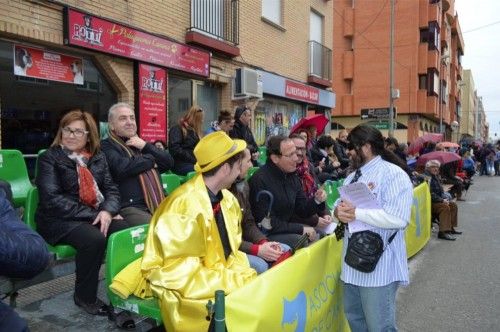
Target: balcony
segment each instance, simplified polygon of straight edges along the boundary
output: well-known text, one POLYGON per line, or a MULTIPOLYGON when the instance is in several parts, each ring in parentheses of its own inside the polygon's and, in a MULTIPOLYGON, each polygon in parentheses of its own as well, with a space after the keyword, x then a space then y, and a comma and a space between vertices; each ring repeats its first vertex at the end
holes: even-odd
POLYGON ((188 30, 185 37, 186 43, 198 45, 229 57, 237 57, 241 52, 237 46, 239 42, 239 0, 213 0, 209 1, 203 0, 191 0, 190 13, 191 11, 191 26, 188 30))
POLYGON ((331 79, 332 77, 332 51, 328 48, 321 44, 315 41, 309 41, 309 67, 308 82, 325 87, 331 87, 332 83, 331 79))

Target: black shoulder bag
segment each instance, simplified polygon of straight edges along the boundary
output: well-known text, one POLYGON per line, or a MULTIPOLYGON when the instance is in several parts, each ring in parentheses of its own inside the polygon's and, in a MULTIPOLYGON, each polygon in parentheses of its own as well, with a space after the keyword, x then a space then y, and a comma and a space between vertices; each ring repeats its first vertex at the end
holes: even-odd
MULTIPOLYGON (((374 232, 368 230, 354 233, 349 237, 346 253, 344 260, 347 265, 361 272, 368 273, 372 272, 376 267, 379 260, 385 249, 384 247, 384 243, 380 235, 374 232)), ((398 231, 396 231, 388 240, 387 246, 392 242, 398 231)))

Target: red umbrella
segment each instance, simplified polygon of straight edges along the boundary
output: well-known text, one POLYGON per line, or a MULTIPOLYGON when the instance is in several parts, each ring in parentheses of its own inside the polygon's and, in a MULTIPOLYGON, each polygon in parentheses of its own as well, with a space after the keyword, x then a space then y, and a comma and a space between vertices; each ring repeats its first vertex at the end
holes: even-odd
POLYGON ((438 145, 444 148, 459 148, 460 146, 459 144, 451 142, 442 142, 438 143, 438 145))
POLYGON ((410 145, 408 149, 408 154, 417 154, 426 142, 436 142, 434 143, 440 142, 443 138, 443 134, 437 134, 430 133, 426 134, 422 135, 424 136, 419 137, 413 142, 410 145))
POLYGON ((450 152, 442 151, 432 151, 434 152, 427 153, 420 156, 417 160, 417 165, 425 165, 427 161, 432 160, 438 160, 441 164, 441 165, 460 160, 461 158, 458 154, 450 152))
POLYGON ((303 128, 305 129, 311 126, 315 126, 317 129, 317 135, 321 135, 323 132, 326 125, 329 121, 324 115, 320 114, 316 114, 316 115, 309 116, 301 119, 298 123, 293 126, 290 133, 292 134, 296 132, 300 129, 303 128))

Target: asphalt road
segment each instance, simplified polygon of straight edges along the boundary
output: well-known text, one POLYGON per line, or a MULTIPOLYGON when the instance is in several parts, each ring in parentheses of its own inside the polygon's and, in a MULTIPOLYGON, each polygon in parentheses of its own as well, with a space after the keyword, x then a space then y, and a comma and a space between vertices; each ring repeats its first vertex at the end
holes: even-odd
POLYGON ((400 331, 475 331, 500 331, 500 181, 500 177, 475 176, 473 184, 465 197, 466 202, 458 202, 458 230, 463 231, 454 242, 437 239, 437 228, 433 231, 430 241, 424 249, 410 260, 410 286, 400 289, 398 296, 398 326, 400 331))

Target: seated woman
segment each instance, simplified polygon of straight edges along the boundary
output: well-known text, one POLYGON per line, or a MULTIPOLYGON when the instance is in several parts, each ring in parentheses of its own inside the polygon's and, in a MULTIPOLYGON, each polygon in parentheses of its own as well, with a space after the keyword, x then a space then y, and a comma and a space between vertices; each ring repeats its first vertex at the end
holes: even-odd
POLYGON ((329 136, 323 134, 318 140, 316 145, 310 150, 311 160, 310 160, 317 169, 317 177, 321 184, 328 180, 336 180, 340 178, 337 170, 339 169, 341 165, 339 161, 334 159, 329 158, 329 155, 334 155, 333 148, 335 143, 333 139, 329 136))
POLYGON ((97 296, 98 278, 99 270, 105 253, 107 238, 113 233, 131 226, 117 214, 120 209, 120 199, 117 187, 112 180, 105 156, 100 150, 100 144, 96 124, 91 114, 78 110, 72 110, 61 119, 57 134, 50 148, 39 157, 36 184, 39 189, 40 201, 36 214, 37 230, 50 245, 65 244, 73 246, 76 250, 76 274, 74 298, 75 304, 83 308, 87 313, 95 315, 108 315, 108 308, 97 296))
POLYGON ((174 160, 174 165, 173 172, 180 175, 185 175, 190 172, 194 171, 194 165, 196 161, 193 151, 196 145, 202 136, 202 130, 204 114, 202 109, 197 106, 192 106, 187 112, 185 116, 180 120, 178 124, 172 127, 169 132, 169 140, 168 145, 169 151, 174 160))

